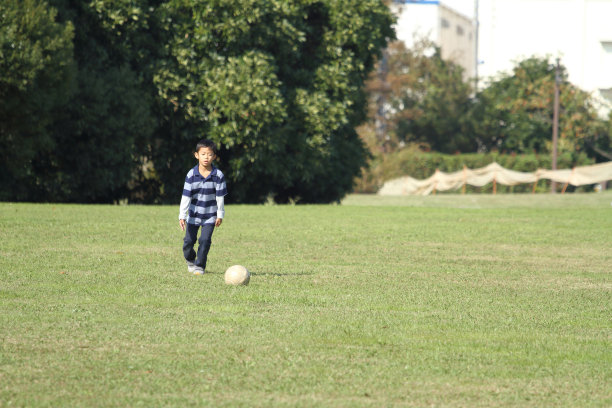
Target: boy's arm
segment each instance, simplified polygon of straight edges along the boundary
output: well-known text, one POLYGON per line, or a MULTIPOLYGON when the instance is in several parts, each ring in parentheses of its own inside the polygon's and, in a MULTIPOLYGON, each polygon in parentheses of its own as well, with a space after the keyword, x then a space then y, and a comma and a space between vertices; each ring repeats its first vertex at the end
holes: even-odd
POLYGON ((225 214, 224 205, 224 197, 222 196, 218 196, 216 197, 217 207, 217 219, 215 223, 217 227, 221 225, 223 219, 225 214))
POLYGON ((193 173, 192 169, 186 174, 183 190, 180 204, 179 209, 179 225, 184 232, 189 208, 191 195, 191 180, 193 173))
POLYGON ((220 226, 223 220, 225 214, 224 205, 224 197, 227 193, 227 188, 224 176, 222 172, 218 171, 217 174, 219 178, 216 184, 216 190, 217 212, 217 218, 215 224, 218 228, 220 226))
POLYGON ((179 222, 180 226, 183 231, 185 230, 185 222, 187 218, 188 210, 190 202, 190 198, 186 196, 183 195, 181 199, 180 207, 179 212, 179 222))

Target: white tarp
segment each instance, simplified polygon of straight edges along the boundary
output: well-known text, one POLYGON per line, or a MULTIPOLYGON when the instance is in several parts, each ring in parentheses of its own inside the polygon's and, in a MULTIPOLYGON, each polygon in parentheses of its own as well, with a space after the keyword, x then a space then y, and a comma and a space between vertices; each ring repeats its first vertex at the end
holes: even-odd
POLYGON ((435 191, 445 191, 458 189, 465 185, 481 187, 493 182, 508 185, 515 185, 525 183, 534 183, 542 179, 548 179, 556 182, 578 186, 598 183, 612 180, 612 162, 609 162, 563 170, 554 170, 539 169, 534 172, 519 172, 503 168, 497 163, 493 162, 485 167, 473 170, 465 168, 459 171, 451 173, 442 172, 437 170, 433 175, 424 180, 418 180, 408 176, 386 181, 378 192, 379 195, 427 195, 435 191))

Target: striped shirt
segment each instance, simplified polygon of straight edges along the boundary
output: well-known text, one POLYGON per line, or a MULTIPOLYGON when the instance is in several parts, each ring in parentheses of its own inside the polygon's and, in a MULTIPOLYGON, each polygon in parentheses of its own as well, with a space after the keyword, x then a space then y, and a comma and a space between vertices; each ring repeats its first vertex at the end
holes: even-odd
POLYGON ((195 225, 211 224, 215 223, 216 217, 223 218, 223 198, 227 193, 227 189, 225 179, 223 173, 213 166, 212 171, 205 179, 200 173, 197 165, 187 173, 183 189, 179 219, 186 219, 187 223, 195 225), (217 205, 219 201, 222 205, 217 205))

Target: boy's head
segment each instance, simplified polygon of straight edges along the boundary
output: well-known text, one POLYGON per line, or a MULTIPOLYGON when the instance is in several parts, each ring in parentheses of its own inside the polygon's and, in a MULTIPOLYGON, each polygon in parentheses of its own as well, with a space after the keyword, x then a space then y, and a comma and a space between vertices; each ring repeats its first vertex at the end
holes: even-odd
POLYGON ((213 153, 215 156, 217 153, 217 149, 215 144, 212 140, 206 139, 202 139, 196 144, 195 153, 199 153, 200 149, 205 148, 209 148, 213 153))
POLYGON ((210 140, 206 139, 202 139, 197 143, 196 148, 194 153, 194 157, 198 160, 199 166, 201 170, 205 169, 207 170, 211 170, 212 163, 216 158, 216 145, 210 140))

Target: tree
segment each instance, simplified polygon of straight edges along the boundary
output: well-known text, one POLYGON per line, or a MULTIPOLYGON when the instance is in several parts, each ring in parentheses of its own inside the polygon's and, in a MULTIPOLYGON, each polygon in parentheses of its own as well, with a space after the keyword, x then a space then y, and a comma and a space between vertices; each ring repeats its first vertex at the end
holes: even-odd
POLYGON ((208 136, 220 145, 221 168, 228 174, 232 200, 242 202, 264 202, 270 195, 277 201, 327 202, 339 199, 352 189, 353 178, 365 160, 366 152, 353 127, 364 119, 365 101, 363 83, 383 45, 392 34, 390 10, 378 0, 324 1, 305 0, 290 2, 279 0, 213 0, 205 2, 175 0, 164 4, 166 30, 173 35, 167 47, 168 58, 161 60, 154 81, 167 109, 162 109, 165 124, 156 135, 153 160, 170 200, 179 197, 182 178, 189 165, 193 165, 189 152, 199 137, 208 136))
MULTIPOLYGON (((547 153, 551 151, 551 143, 555 78, 555 65, 547 58, 532 57, 521 61, 515 66, 511 74, 504 74, 494 80, 479 94, 471 111, 471 121, 474 134, 482 151, 496 150, 519 153, 547 153)), ((591 96, 568 82, 565 68, 561 66, 559 138, 559 152, 577 152, 584 151, 591 145, 605 142, 605 130, 602 120, 598 118, 591 96)))
POLYGON ((592 134, 584 140, 585 151, 587 151, 590 157, 594 157, 599 162, 612 161, 612 111, 610 111, 607 120, 596 120, 592 134))
POLYGON ((55 121, 55 147, 45 159, 35 165, 45 169, 46 176, 45 183, 48 199, 56 201, 111 202, 128 197, 128 183, 138 177, 150 138, 157 125, 154 115, 155 97, 152 85, 152 65, 161 46, 158 42, 155 14, 149 11, 156 2, 144 0, 127 2, 119 1, 100 1, 82 2, 66 0, 51 0, 59 11, 58 18, 71 23, 75 28, 74 45, 74 57, 76 65, 76 76, 75 87, 71 98, 55 121))
POLYGON ((3 86, 1 145, 7 171, 1 174, 8 192, 16 183, 23 194, 6 193, 9 199, 94 202, 112 202, 129 196, 145 201, 177 201, 185 172, 193 165, 190 152, 199 138, 210 137, 220 145, 221 167, 227 174, 231 190, 230 200, 242 202, 262 202, 272 195, 277 201, 327 202, 339 199, 352 188, 352 180, 367 155, 353 128, 365 118, 363 83, 381 48, 392 35, 390 10, 379 0, 352 1, 322 0, 205 0, 93 0, 85 2, 73 0, 24 1, 10 0, 0 5, 10 12, 3 22, 3 52, 14 53, 3 68, 8 74, 3 86), (20 35, 30 42, 22 43, 29 54, 18 55, 8 48, 14 43, 10 35, 20 35), (20 75, 38 78, 31 87, 19 87, 20 75), (32 72, 11 69, 19 66, 19 57, 32 72), (23 183, 14 182, 14 177, 21 174, 23 183), (27 120, 38 115, 46 120, 27 120))
POLYGON ((35 170, 34 163, 45 159, 57 145, 52 129, 55 119, 70 98, 74 87, 73 28, 71 22, 59 23, 55 21, 57 12, 43 1, 33 0, 3 0, 0 4, 0 88, 0 200, 30 200, 40 198, 45 189, 40 173, 35 170))
POLYGON ((378 132, 379 144, 384 152, 389 153, 404 144, 417 143, 427 149, 450 153, 458 151, 473 151, 475 144, 466 131, 464 124, 465 117, 469 109, 471 86, 463 80, 463 69, 453 62, 442 59, 440 49, 428 39, 418 39, 413 48, 407 50, 402 42, 395 42, 389 46, 384 68, 379 68, 377 74, 372 75, 368 83, 368 89, 370 93, 370 117, 386 123, 384 132, 378 132), (381 100, 385 108, 380 109, 381 100))

